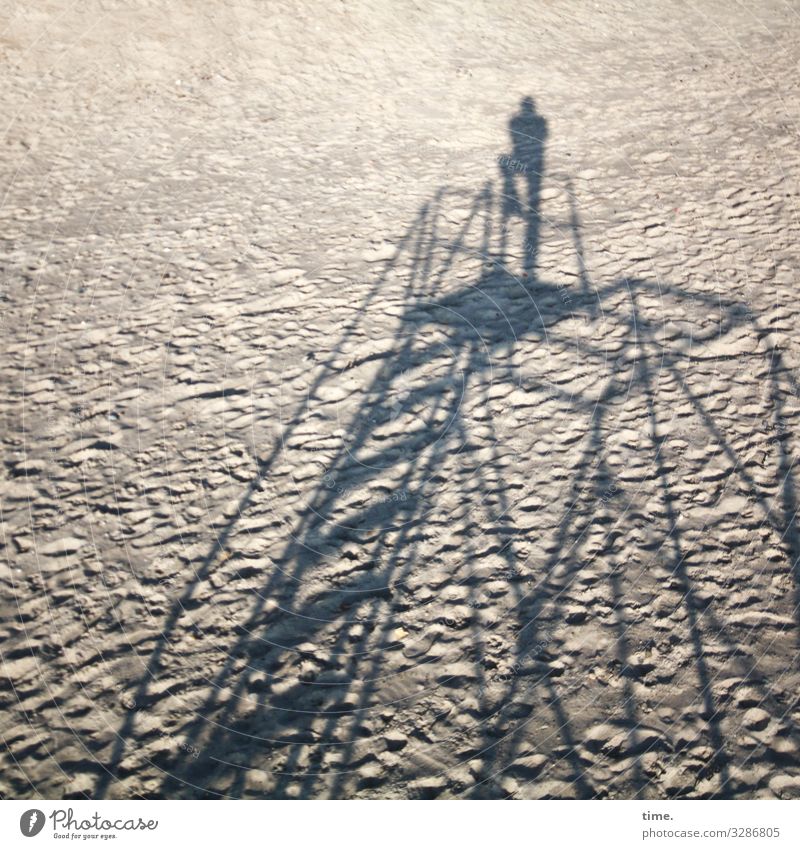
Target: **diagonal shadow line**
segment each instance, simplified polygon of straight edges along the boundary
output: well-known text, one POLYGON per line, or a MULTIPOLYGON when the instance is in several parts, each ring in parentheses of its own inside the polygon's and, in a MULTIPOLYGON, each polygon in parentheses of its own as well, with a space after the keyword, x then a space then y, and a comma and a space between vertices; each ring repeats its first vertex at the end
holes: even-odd
MULTIPOLYGON (((629 715, 628 717, 630 721, 629 724, 634 731, 637 724, 635 716, 630 713, 630 708, 631 702, 630 698, 626 698, 626 709, 629 715)), ((653 411, 652 406, 652 391, 653 393, 652 383, 649 379, 649 375, 646 382, 647 384, 649 394, 648 397, 650 402, 651 410, 651 415, 653 411)), ((622 285, 629 289, 630 286, 630 281, 623 281, 622 285)), ((622 650, 623 656, 628 655, 623 646, 622 650)), ((578 463, 579 467, 588 468, 582 463, 578 463)), ((675 292, 675 287, 669 287, 670 291, 675 292)), ((659 465, 659 471, 663 473, 663 469, 659 465)), ((597 438, 602 442, 602 437, 597 438)), ((667 493, 669 493, 669 489, 667 486, 667 493)), ((658 449, 655 453, 658 454, 658 449)), ((639 783, 641 787, 641 780, 639 783)), ((652 288, 651 286, 647 288, 652 288)), ((559 550, 560 552, 560 545, 559 550)), ((664 287, 659 287, 662 288, 664 287)), ((702 663, 702 658, 701 661, 702 663)))
MULTIPOLYGON (((789 454, 782 446, 779 450, 779 468, 784 477, 781 486, 784 504, 783 511, 783 521, 774 515, 774 509, 760 491, 757 483, 738 460, 735 450, 725 438, 717 426, 712 415, 706 410, 705 406, 687 384, 684 376, 673 368, 672 372, 681 385, 686 395, 702 418, 724 453, 732 463, 734 470, 747 485, 755 497, 757 504, 762 508, 765 520, 774 531, 780 534, 781 538, 787 537, 792 572, 796 586, 800 592, 800 576, 797 571, 800 558, 800 541, 797 530, 797 509, 791 475, 794 465, 789 454)), ((775 416, 779 416, 780 402, 774 401, 775 416)), ((774 383, 774 394, 778 394, 777 383, 774 383)), ((800 608, 795 604, 795 616, 800 608)))
MULTIPOLYGON (((571 505, 562 519, 553 547, 553 553, 548 559, 534 588, 521 597, 516 605, 519 625, 515 659, 520 661, 527 657, 530 645, 539 645, 540 632, 535 624, 544 607, 554 599, 558 610, 563 589, 559 585, 549 590, 546 584, 552 574, 579 544, 592 522, 592 516, 585 517, 582 522, 577 512, 579 494, 593 469, 589 459, 597 455, 602 446, 601 430, 605 404, 616 394, 616 383, 613 378, 608 383, 600 398, 593 407, 590 442, 576 466, 580 471, 575 477, 565 503, 571 505), (572 533, 573 543, 567 547, 567 539, 572 533)), ((582 796, 591 797, 593 793, 578 762, 574 738, 569 729, 568 718, 555 685, 547 671, 531 683, 527 683, 526 691, 530 692, 543 685, 547 692, 547 699, 557 724, 557 732, 566 729, 567 757, 571 760, 582 796)), ((530 719, 500 741, 489 743, 479 752, 493 751, 493 759, 499 756, 498 748, 501 742, 511 740, 513 745, 521 740, 523 729, 534 719, 530 719)), ((523 684, 521 675, 513 675, 505 700, 512 701, 523 684)), ((490 774, 474 786, 475 792, 508 768, 496 769, 492 759, 489 764, 490 774)), ((581 564, 575 564, 563 578, 568 581, 578 572, 581 564)))
MULTIPOLYGON (((395 547, 395 552, 387 567, 384 571, 386 575, 385 582, 400 583, 404 580, 405 574, 395 577, 395 568, 402 552, 406 565, 406 573, 413 565, 409 550, 403 541, 404 535, 408 533, 410 529, 409 523, 405 523, 399 543, 395 547)), ((367 686, 362 689, 362 697, 359 705, 351 711, 338 711, 330 712, 329 724, 341 723, 345 717, 352 714, 355 718, 354 727, 349 736, 352 743, 357 732, 357 716, 359 711, 363 710, 372 692, 371 687, 367 686)), ((445 448, 443 440, 433 444, 433 450, 425 465, 428 470, 439 468, 445 448)), ((378 648, 371 653, 379 659, 374 662, 376 668, 387 645, 386 636, 389 625, 385 625, 378 643, 378 648)), ((288 763, 281 773, 285 776, 284 782, 294 777, 291 768, 295 762, 300 750, 295 749, 288 763)), ((410 475, 420 471, 420 467, 409 469, 408 478, 403 484, 410 482, 410 475)), ((232 731, 216 720, 214 724, 217 729, 232 731)), ((369 674, 362 680, 367 684, 374 680, 369 674)), ((280 783, 276 791, 279 795, 285 783, 280 783)), ((436 408, 431 413, 431 422, 436 418, 436 408)), ((377 608, 381 602, 377 599, 373 604, 373 608, 377 608)), ((235 701, 232 696, 226 703, 230 706, 235 701)), ((337 795, 335 780, 332 795, 337 795)), ((350 677, 355 678, 354 669, 350 677)), ((320 711, 315 716, 323 715, 320 711)), ((340 641, 343 634, 340 630, 340 641)), ((313 717, 307 721, 314 721, 313 717)))
MULTIPOLYGON (((178 600, 174 602, 162 628, 158 643, 151 655, 134 695, 134 708, 127 711, 124 721, 116 735, 117 739, 109 763, 99 775, 93 796, 101 799, 107 792, 122 759, 127 741, 132 734, 135 718, 136 705, 145 702, 150 681, 157 680, 161 659, 179 619, 198 586, 208 578, 214 564, 223 550, 237 523, 237 519, 247 510, 260 486, 280 453, 283 442, 296 427, 296 422, 279 438, 266 458, 260 460, 256 474, 248 486, 239 503, 235 516, 216 537, 194 578, 178 600)), ((429 205, 425 204, 414 222, 400 241, 395 257, 386 264, 364 306, 365 311, 372 299, 377 297, 383 283, 401 255, 403 248, 427 219, 429 205)), ((315 381, 312 391, 316 391, 323 383, 327 373, 332 370, 335 354, 357 325, 358 319, 354 318, 343 332, 332 356, 321 366, 319 375, 315 381)))
MULTIPOLYGON (((482 204, 486 203, 490 195, 485 191, 478 196, 469 219, 462 228, 462 237, 450 246, 450 254, 447 265, 439 271, 439 275, 443 274, 455 255, 463 238, 466 234, 472 220, 482 204)), ((294 559, 296 563, 295 572, 295 578, 306 568, 301 566, 294 547, 291 543, 285 554, 280 557, 281 561, 294 559)), ((255 608, 250 617, 251 624, 255 621, 263 607, 263 599, 267 597, 271 588, 272 581, 270 581, 260 597, 262 601, 256 604, 255 608)), ((367 393, 381 397, 377 389, 388 377, 380 372, 373 382, 373 388, 367 393)), ((247 636, 251 634, 253 624, 243 628, 245 635, 237 643, 236 647, 230 651, 229 657, 233 658, 237 653, 236 649, 246 642, 247 636)), ((347 453, 352 454, 360 445, 369 433, 369 426, 363 426, 361 436, 354 444, 349 447, 347 453)), ((211 682, 214 693, 217 687, 216 683, 225 679, 230 674, 229 661, 216 677, 217 682, 211 682)), ((323 491, 323 496, 329 501, 335 501, 336 496, 334 490, 328 494, 323 491)), ((302 526, 294 536, 296 540, 308 533, 302 526)), ((213 695, 203 708, 204 713, 213 707, 213 695)), ((312 515, 312 511, 307 511, 302 524, 306 525, 312 515)), ((318 514, 322 508, 318 507, 316 511, 318 514)), ((408 340, 407 347, 412 341, 408 340)), ((403 360, 401 356, 397 359, 403 360)), ((345 455, 341 454, 340 459, 345 455)))
MULTIPOLYGON (((568 752, 566 756, 571 762, 578 786, 584 796, 591 794, 591 789, 582 772, 577 761, 575 738, 571 728, 572 724, 562 704, 558 694, 549 676, 545 675, 538 683, 544 682, 547 693, 546 697, 550 708, 554 714, 559 732, 567 746, 568 752)), ((489 773, 493 781, 509 767, 497 769, 496 762, 498 757, 508 758, 510 753, 506 744, 511 744, 511 753, 522 738, 519 728, 503 737, 498 743, 481 748, 479 754, 485 758, 481 770, 489 773)), ((517 693, 519 676, 515 672, 510 679, 510 684, 501 698, 496 724, 502 722, 504 713, 508 705, 512 704, 517 693)), ((512 538, 502 550, 509 568, 515 567, 520 558, 515 552, 512 538)), ((519 610, 529 594, 522 592, 521 586, 512 583, 512 591, 516 600, 511 610, 519 610)), ((508 505, 502 487, 499 492, 501 507, 500 517, 511 517, 512 505, 508 505)), ((526 649, 523 653, 520 643, 515 653, 518 662, 527 655, 527 647, 537 637, 534 632, 525 639, 526 649)), ((486 779, 474 785, 474 790, 486 783, 486 779)), ((492 441, 493 446, 497 445, 496 436, 492 441)), ((493 424, 490 424, 491 432, 495 433, 493 424)), ((529 687, 528 692, 535 688, 529 687)), ((485 732, 484 740, 488 739, 485 732)))
MULTIPOLYGON (((405 568, 395 583, 404 583, 414 564, 414 552, 417 544, 416 540, 409 550, 403 540, 408 534, 408 525, 401 529, 400 538, 396 541, 389 569, 393 574, 402 551, 405 562, 405 568)), ((388 617, 382 631, 378 648, 372 652, 371 670, 366 679, 375 681, 389 640, 388 630, 390 621, 388 617)), ((492 196, 487 186, 482 194, 485 207, 483 238, 483 245, 480 254, 487 255, 491 236, 492 196)), ((433 446, 426 464, 428 476, 433 470, 443 468, 443 456, 446 445, 445 440, 438 440, 433 446)), ((455 410, 449 421, 458 442, 463 446, 466 441, 462 418, 455 410)), ((358 709, 364 710, 375 690, 375 686, 362 690, 362 696, 358 709)), ((342 774, 336 776, 329 793, 329 798, 337 798, 340 793, 342 774)), ((358 729, 354 726, 349 735, 349 743, 344 752, 344 762, 348 763, 354 739, 358 729)), ((475 348, 474 343, 466 367, 463 371, 471 375, 475 348)), ((429 420, 434 423, 436 416, 432 415, 429 420)), ((404 485, 411 483, 409 475, 404 485)), ((329 723, 328 731, 333 731, 333 726, 329 723)), ((460 404, 463 400, 463 390, 461 399, 456 399, 460 404)), ((450 368, 451 375, 455 369, 450 368)))
MULTIPOLYGON (((681 374, 672 367, 671 372, 681 384, 686 394, 690 399, 728 458, 734 462, 734 468, 756 497, 756 501, 764 510, 764 518, 774 532, 783 534, 782 527, 772 514, 772 509, 758 490, 755 482, 752 478, 736 460, 736 453, 719 431, 712 417, 707 411, 702 403, 690 390, 681 374)), ((729 639, 726 635, 724 627, 707 607, 704 612, 704 617, 708 619, 715 633, 734 654, 732 660, 741 666, 743 676, 749 680, 756 679, 760 681, 759 686, 774 700, 778 701, 777 694, 769 683, 769 677, 760 671, 758 662, 742 644, 729 639), (740 658, 746 659, 748 666, 744 667, 743 662, 740 658)), ((800 725, 785 719, 787 723, 796 733, 800 733, 800 725)))
MULTIPOLYGON (((673 552, 673 571, 680 583, 689 625, 690 638, 693 648, 694 661, 704 705, 704 714, 708 723, 710 736, 714 747, 713 762, 717 772, 721 775, 724 783, 728 777, 727 757, 719 722, 719 713, 715 705, 711 685, 711 679, 705 660, 705 650, 697 614, 698 604, 693 586, 686 568, 686 558, 683 552, 674 495, 661 458, 661 439, 656 432, 655 393, 646 355, 639 360, 639 375, 645 389, 650 427, 650 440, 653 446, 653 459, 669 526, 672 530, 670 536, 673 552)), ((633 320, 638 332, 643 332, 648 326, 639 319, 635 292, 632 292, 632 303, 634 311, 633 320)))
MULTIPOLYGON (((381 662, 382 655, 387 646, 384 632, 377 649, 373 651, 372 674, 368 674, 363 680, 367 681, 374 680, 374 676, 381 662)), ((443 452, 443 443, 439 443, 438 458, 433 453, 426 464, 428 470, 441 467, 441 460, 443 452)), ((407 564, 411 563, 412 558, 409 553, 413 553, 413 548, 409 550, 403 542, 402 537, 395 549, 398 553, 402 551, 407 564)), ((335 778, 333 786, 330 791, 330 795, 335 798, 339 792, 339 783, 342 776, 350 773, 340 773, 335 778)), ((366 705, 373 690, 366 688, 362 691, 362 698, 358 709, 363 709, 366 705)), ((460 416, 454 422, 454 427, 461 435, 462 444, 466 436, 463 429, 460 416)), ((350 745, 354 742, 358 729, 356 724, 348 735, 350 745)), ((329 723, 330 731, 338 720, 333 715, 329 723)), ((314 780, 310 776, 305 786, 305 792, 310 792, 311 787, 308 781, 314 780)), ((488 495, 488 487, 483 486, 477 488, 488 495)), ((468 366, 467 371, 471 373, 475 369, 468 366)), ((284 770, 284 774, 291 776, 292 774, 284 770)), ((325 739, 326 735, 323 731, 321 737, 325 739)), ((398 580, 402 581, 403 575, 398 580)), ((278 790, 280 796, 280 784, 278 790)))

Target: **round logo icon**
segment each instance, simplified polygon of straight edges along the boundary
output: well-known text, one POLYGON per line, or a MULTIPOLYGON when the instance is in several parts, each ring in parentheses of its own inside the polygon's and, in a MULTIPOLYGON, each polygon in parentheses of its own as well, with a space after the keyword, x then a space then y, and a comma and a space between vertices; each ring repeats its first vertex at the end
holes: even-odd
POLYGON ((35 809, 29 809, 22 814, 20 818, 20 829, 23 835, 30 837, 38 835, 44 827, 45 821, 45 815, 41 810, 35 809))

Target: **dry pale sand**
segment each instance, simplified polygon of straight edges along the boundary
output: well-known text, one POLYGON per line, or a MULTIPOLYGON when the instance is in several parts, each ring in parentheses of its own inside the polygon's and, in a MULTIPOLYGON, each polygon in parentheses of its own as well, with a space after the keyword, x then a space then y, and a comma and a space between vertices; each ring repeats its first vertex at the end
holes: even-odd
POLYGON ((2 2, 2 262, 0 666, 0 790, 5 797, 612 798, 800 796, 798 432, 800 378, 798 174, 800 12, 795 4, 583 2, 146 2, 2 2))

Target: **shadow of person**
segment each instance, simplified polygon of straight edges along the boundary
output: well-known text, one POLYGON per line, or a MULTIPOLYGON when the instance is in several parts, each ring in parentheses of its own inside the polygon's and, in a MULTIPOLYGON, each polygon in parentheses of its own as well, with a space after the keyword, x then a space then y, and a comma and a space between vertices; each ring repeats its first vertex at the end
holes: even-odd
POLYGON ((500 156, 498 162, 500 167, 502 183, 501 221, 501 233, 506 233, 509 220, 516 216, 525 221, 526 227, 524 242, 525 257, 524 270, 529 272, 536 267, 540 229, 540 193, 542 176, 544 172, 544 154, 547 136, 547 121, 535 111, 534 101, 530 96, 521 100, 519 109, 509 122, 509 131, 511 143, 511 154, 500 156))

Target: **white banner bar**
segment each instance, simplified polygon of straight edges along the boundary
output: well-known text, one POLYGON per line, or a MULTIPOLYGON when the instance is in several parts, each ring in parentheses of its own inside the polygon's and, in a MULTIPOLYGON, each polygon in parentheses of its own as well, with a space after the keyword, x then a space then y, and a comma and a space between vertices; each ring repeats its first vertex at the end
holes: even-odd
POLYGON ((672 802, 607 801, 430 802, 364 801, 83 801, 0 802, 0 845, 31 847, 43 842, 107 844, 117 846, 177 847, 221 844, 226 849, 239 845, 323 847, 327 849, 358 849, 364 847, 408 849, 412 846, 492 847, 507 839, 522 841, 522 849, 545 846, 590 847, 594 849, 642 846, 679 847, 800 847, 800 801, 694 801, 672 802))

